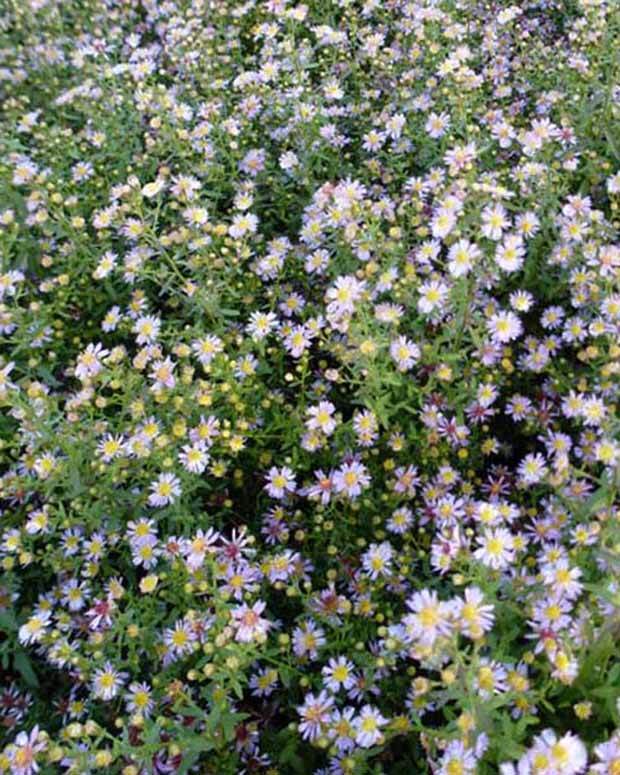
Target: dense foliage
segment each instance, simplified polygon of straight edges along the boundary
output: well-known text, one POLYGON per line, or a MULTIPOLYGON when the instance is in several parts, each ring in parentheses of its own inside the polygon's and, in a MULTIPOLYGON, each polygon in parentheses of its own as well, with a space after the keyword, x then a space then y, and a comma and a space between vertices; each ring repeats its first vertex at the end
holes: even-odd
POLYGON ((620 501, 620 381, 620 5, 614 0, 172 0, 3 0, 0 16, 0 653, 0 772, 30 773, 394 773, 560 775, 620 772, 620 501))

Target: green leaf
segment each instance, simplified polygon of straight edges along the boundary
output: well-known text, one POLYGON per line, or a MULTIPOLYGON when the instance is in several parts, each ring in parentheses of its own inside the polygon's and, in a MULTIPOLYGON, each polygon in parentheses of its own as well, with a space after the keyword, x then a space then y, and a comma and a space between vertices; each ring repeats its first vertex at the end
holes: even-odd
POLYGON ((17 623, 13 612, 9 611, 2 611, 0 614, 0 629, 6 632, 13 632, 17 631, 17 623))
POLYGON ((14 666, 21 675, 28 686, 34 688, 38 687, 39 683, 37 676, 33 669, 31 662, 25 651, 21 650, 15 654, 13 661, 14 666))

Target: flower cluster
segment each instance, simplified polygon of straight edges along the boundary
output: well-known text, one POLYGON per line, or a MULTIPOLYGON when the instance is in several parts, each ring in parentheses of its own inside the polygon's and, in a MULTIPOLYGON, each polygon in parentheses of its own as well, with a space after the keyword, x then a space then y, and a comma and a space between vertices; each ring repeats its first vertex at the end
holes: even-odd
POLYGON ((620 8, 614 0, 248 0, 22 0, 0 18, 0 541, 1 773, 252 773, 502 775, 620 774, 620 418, 620 93, 617 48, 620 8))

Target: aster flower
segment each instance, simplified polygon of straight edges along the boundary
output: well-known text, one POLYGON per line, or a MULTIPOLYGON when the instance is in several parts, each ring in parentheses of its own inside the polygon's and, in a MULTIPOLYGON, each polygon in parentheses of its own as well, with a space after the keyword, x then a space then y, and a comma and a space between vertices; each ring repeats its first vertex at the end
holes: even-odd
POLYGON ((153 507, 161 507, 169 505, 175 501, 181 494, 181 484, 179 479, 173 473, 163 473, 150 485, 151 493, 148 499, 148 504, 153 507))
POLYGON ((490 336, 495 340, 501 343, 507 343, 517 338, 522 334, 523 330, 522 324, 519 318, 512 311, 506 311, 492 315, 488 321, 487 326, 490 336))
POLYGON ((446 747, 441 759, 440 765, 437 771, 439 775, 471 775, 476 774, 478 761, 473 750, 465 746, 463 742, 459 740, 455 740, 450 742, 446 747))
POLYGON ((128 691, 125 695, 125 701, 128 712, 136 713, 146 717, 150 716, 155 706, 154 700, 152 696, 152 689, 147 683, 133 682, 128 686, 128 691))
POLYGON ((271 497, 277 499, 283 499, 287 494, 291 494, 295 492, 297 487, 294 472, 286 466, 279 469, 276 466, 271 468, 267 476, 267 482, 264 488, 271 497))
POLYGON ((77 360, 77 364, 75 368, 75 374, 78 379, 84 381, 93 377, 100 373, 103 367, 102 360, 109 354, 108 350, 104 349, 101 343, 94 344, 90 343, 87 347, 85 351, 81 353, 77 360))
POLYGON ((310 692, 305 696, 303 704, 296 709, 301 719, 298 729, 302 739, 307 740, 311 742, 317 739, 328 725, 331 717, 330 711, 334 703, 333 699, 326 691, 321 691, 317 696, 310 692))
POLYGON ((174 374, 175 364, 169 357, 165 359, 155 361, 151 369, 150 375, 152 382, 151 390, 155 392, 159 392, 165 389, 173 389, 176 384, 176 379, 174 374))
POLYGON ((359 715, 354 718, 353 725, 356 734, 355 740, 358 745, 363 748, 369 748, 380 743, 384 739, 381 729, 389 722, 380 712, 376 707, 369 705, 364 705, 361 709, 359 715))
POLYGON ((299 658, 307 658, 311 660, 316 660, 318 656, 318 651, 326 642, 325 633, 323 629, 317 625, 311 620, 305 622, 300 626, 295 628, 293 632, 293 650, 295 655, 299 658))
POLYGON ((358 497, 364 489, 369 486, 371 479, 366 468, 362 463, 354 462, 344 464, 333 473, 333 488, 336 494, 342 494, 349 498, 354 499, 358 497))
POLYGON ((7 748, 7 756, 11 771, 17 775, 32 775, 40 770, 37 761, 37 756, 47 748, 47 743, 44 737, 40 733, 39 727, 36 724, 29 733, 23 731, 18 734, 13 743, 7 748))
POLYGON ((306 427, 312 430, 319 430, 327 436, 330 436, 334 431, 336 427, 336 420, 333 416, 335 411, 335 407, 330 401, 321 401, 318 405, 307 408, 308 419, 306 421, 306 427))
POLYGON ((448 271, 454 277, 459 277, 464 276, 472 270, 475 264, 481 258, 481 252, 477 245, 465 239, 460 239, 451 246, 448 253, 448 271))
POLYGON ((265 618, 261 616, 266 607, 265 601, 257 601, 251 607, 244 603, 231 611, 233 624, 235 628, 235 639, 240 642, 245 643, 253 641, 260 642, 264 641, 271 626, 271 622, 265 618))
POLYGON ((493 530, 488 530, 481 536, 477 538, 479 548, 475 550, 474 557, 488 567, 496 570, 500 570, 508 568, 515 558, 514 549, 514 537, 506 528, 498 528, 493 530))
POLYGON ((430 314, 443 307, 449 292, 449 287, 440 281, 433 280, 422 284, 418 290, 419 294, 419 298, 417 306, 419 311, 424 314, 430 314))
POLYGON ((529 485, 538 483, 543 480, 547 473, 547 467, 544 457, 539 453, 527 455, 519 464, 517 471, 520 478, 523 483, 529 485))
POLYGON ((410 340, 402 336, 392 342, 390 346, 390 354, 400 372, 404 372, 410 370, 420 357, 420 348, 410 340))
MULTIPOLYGON (((620 735, 617 731, 609 740, 595 746, 594 753, 599 761, 590 767, 590 771, 596 775, 614 775, 615 771, 620 767, 620 735)), ((620 190, 620 175, 619 177, 619 192, 620 190)))
POLYGON ((325 685, 331 692, 337 693, 342 687, 346 690, 352 687, 355 681, 354 674, 354 665, 345 657, 342 656, 337 658, 331 658, 328 663, 322 670, 325 685))
POLYGON ((380 544, 371 544, 368 550, 362 557, 362 566, 372 580, 375 580, 380 577, 386 577, 390 576, 393 551, 391 546, 387 541, 380 544))
POLYGON ((20 626, 18 633, 18 637, 21 644, 26 645, 39 642, 47 632, 47 628, 50 623, 52 613, 48 610, 40 611, 29 618, 24 624, 20 626))
POLYGON ((103 667, 97 670, 94 674, 92 682, 92 688, 95 696, 104 701, 109 701, 116 697, 123 685, 126 678, 126 674, 116 670, 114 666, 108 661, 104 663, 103 667))
POLYGON ((191 473, 200 474, 204 472, 209 461, 209 455, 205 448, 204 443, 198 442, 191 445, 184 445, 179 455, 179 460, 185 469, 191 473))
POLYGON ((439 636, 448 636, 451 632, 450 616, 453 608, 447 603, 439 601, 436 592, 425 589, 420 592, 416 592, 407 602, 407 607, 412 613, 406 615, 403 620, 408 636, 419 641, 425 645, 431 646, 439 636))
POLYGON ((463 599, 456 602, 453 613, 454 619, 463 633, 474 640, 480 639, 485 633, 491 630, 494 622, 493 605, 484 603, 484 597, 479 587, 467 587, 464 592, 463 599))

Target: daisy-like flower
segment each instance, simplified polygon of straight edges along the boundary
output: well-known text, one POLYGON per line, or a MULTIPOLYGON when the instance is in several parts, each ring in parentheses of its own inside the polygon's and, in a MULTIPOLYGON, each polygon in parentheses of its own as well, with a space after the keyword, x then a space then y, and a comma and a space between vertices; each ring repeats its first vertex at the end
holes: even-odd
POLYGON ((433 112, 429 116, 425 125, 425 130, 431 138, 436 139, 442 137, 446 132, 450 125, 450 115, 445 112, 438 114, 433 112))
POLYGON ((393 533, 399 535, 405 534, 411 526, 413 522, 413 515, 410 509, 406 507, 400 507, 393 512, 386 525, 388 530, 393 533))
POLYGON ((523 327, 520 319, 513 311, 504 311, 492 315, 487 322, 487 328, 493 340, 503 344, 511 341, 519 337, 523 331, 523 327))
POLYGON ((596 445, 594 451, 597 460, 607 466, 614 466, 620 458, 620 445, 616 442, 612 440, 603 438, 596 445))
POLYGON ((415 495, 416 488, 420 482, 420 479, 418 475, 418 469, 412 465, 408 465, 410 466, 397 468, 394 473, 395 478, 394 485, 394 491, 400 494, 404 494, 411 498, 415 495))
POLYGON ((495 570, 502 570, 508 568, 514 560, 514 537, 506 528, 498 528, 494 530, 487 530, 482 536, 478 536, 477 540, 479 547, 474 553, 474 557, 485 565, 495 570))
POLYGON ((107 312, 102 320, 101 327, 104 332, 108 332, 115 331, 123 318, 119 305, 114 305, 107 312))
POLYGON ((346 690, 350 689, 355 683, 354 665, 346 657, 342 656, 337 658, 331 658, 326 666, 322 667, 322 673, 325 685, 332 692, 338 692, 342 687, 346 690))
POLYGON ((162 473, 155 482, 151 483, 151 493, 148 499, 148 505, 155 507, 161 507, 169 505, 175 501, 181 494, 181 482, 173 473, 162 473))
POLYGON ((78 356, 77 363, 75 370, 75 374, 80 380, 84 381, 93 377, 100 373, 103 367, 101 360, 109 355, 109 351, 103 348, 101 343, 94 344, 90 343, 87 347, 85 351, 78 356))
POLYGON ((101 257, 93 273, 94 280, 102 280, 110 274, 114 269, 118 261, 118 256, 110 250, 106 250, 101 257))
POLYGON ((359 445, 365 447, 372 447, 378 436, 378 422, 375 414, 369 410, 365 410, 361 412, 356 412, 353 419, 353 425, 359 445))
POLYGON ((431 221, 431 231, 434 238, 439 239, 443 239, 451 233, 456 225, 457 219, 454 210, 444 207, 439 207, 435 213, 431 221))
POLYGON ((273 467, 269 470, 267 477, 267 482, 264 487, 270 497, 277 499, 283 499, 289 494, 295 493, 297 487, 295 475, 291 469, 285 466, 281 468, 273 467))
POLYGON ((70 579, 62 587, 62 600, 63 604, 67 605, 70 611, 79 611, 83 609, 86 604, 86 600, 89 595, 89 586, 84 582, 80 583, 77 579, 70 579))
POLYGON ((405 372, 411 369, 419 359, 421 352, 419 346, 404 336, 400 336, 390 344, 390 354, 393 360, 396 364, 399 371, 405 372))
POLYGON ((587 426, 598 426, 602 424, 607 414, 607 408, 604 401, 595 395, 584 400, 581 409, 580 413, 584 423, 587 426))
POLYGON ((217 552, 217 543, 220 537, 219 533, 212 528, 208 528, 206 532, 199 528, 192 539, 185 542, 184 549, 187 565, 190 571, 194 572, 200 568, 204 562, 206 555, 217 552))
POLYGON ((163 178, 158 178, 154 181, 150 182, 143 186, 141 192, 144 197, 148 198, 152 198, 165 189, 166 183, 163 178))
POLYGON ((271 312, 266 313, 258 312, 253 312, 245 329, 254 341, 260 341, 268 336, 277 327, 277 316, 271 312))
POLYGON ((176 364, 168 357, 162 360, 158 360, 153 363, 150 374, 150 377, 153 382, 151 389, 154 392, 158 393, 166 389, 173 389, 176 384, 176 379, 174 373, 176 364))
POLYGON ((570 731, 559 739, 554 731, 547 729, 537 736, 532 747, 519 763, 519 772, 538 772, 550 775, 575 775, 584 771, 587 765, 587 753, 584 743, 570 731), (524 765, 527 761, 530 769, 526 770, 524 765))
MULTIPOLYGON (((19 270, 12 270, 0 275, 0 302, 6 297, 14 296, 19 285, 24 282, 25 276, 23 272, 19 270)), ((2 223, 2 213, 0 213, 0 226, 2 223)))
POLYGON ((269 697, 277 687, 278 683, 278 671, 272 668, 263 668, 252 675, 249 682, 249 686, 254 696, 259 697, 269 697))
POLYGON ((89 628, 94 631, 106 629, 112 626, 113 620, 112 616, 116 607, 116 603, 111 595, 104 599, 95 599, 93 606, 85 613, 89 621, 89 628))
POLYGON ((152 543, 156 542, 156 529, 154 520, 145 518, 142 518, 136 521, 129 521, 127 524, 127 535, 133 547, 144 543, 152 543))
POLYGON ((329 288, 326 294, 326 299, 328 303, 327 309, 327 313, 336 317, 341 317, 354 312, 355 304, 361 297, 365 289, 365 282, 357 280, 354 276, 349 275, 339 277, 331 288, 329 288))
POLYGON ((558 649, 551 655, 550 660, 554 668, 550 675, 555 679, 566 685, 571 685, 575 680, 579 672, 580 666, 579 661, 575 658, 570 656, 563 649, 558 649))
POLYGON ((294 152, 285 152, 280 156, 279 160, 279 164, 281 168, 285 171, 290 171, 294 169, 299 164, 299 160, 297 156, 294 152))
POLYGON ((125 701, 127 709, 130 713, 135 713, 145 717, 149 717, 155 705, 152 695, 152 688, 146 683, 133 682, 128 686, 128 691, 125 695, 125 701))
POLYGON ((334 431, 336 427, 336 420, 334 417, 335 407, 330 401, 321 401, 318 405, 308 408, 307 413, 309 417, 306 421, 306 427, 310 430, 318 430, 329 437, 334 431))
POLYGON ((23 731, 18 734, 13 742, 5 750, 10 768, 10 772, 14 775, 33 775, 39 771, 39 766, 36 760, 38 754, 42 752, 46 749, 47 745, 46 739, 40 735, 39 725, 35 725, 29 733, 23 731))
POLYGON ((493 124, 491 131, 493 135, 497 140, 501 148, 508 148, 512 143, 515 133, 511 125, 506 121, 499 121, 493 124))
POLYGON ((333 488, 336 493, 344 495, 349 498, 355 499, 369 486, 371 479, 365 466, 359 462, 353 461, 354 462, 344 464, 333 473, 333 488))
POLYGON ((253 641, 260 642, 264 641, 271 626, 271 622, 267 619, 261 616, 266 607, 266 603, 262 601, 257 601, 251 607, 244 603, 231 611, 233 628, 235 628, 235 639, 240 642, 248 643, 253 641))
POLYGON ((456 602, 453 614, 455 622, 461 631, 473 640, 478 640, 487 632, 491 630, 494 622, 493 605, 484 603, 484 595, 478 587, 468 587, 464 592, 464 598, 456 602))
POLYGON ((184 209, 183 214, 184 219, 189 227, 202 227, 209 222, 209 214, 206 208, 198 206, 192 206, 184 209))
MULTIPOLYGON (((594 747, 594 753, 599 761, 590 767, 590 771, 595 775, 618 775, 620 772, 620 732, 617 732, 607 741, 594 747)), ((619 186, 618 190, 620 193, 620 173, 618 173, 619 186)))
POLYGON ((439 600, 436 592, 425 589, 420 592, 416 592, 407 602, 407 607, 412 613, 406 615, 403 619, 407 634, 412 638, 418 640, 424 645, 432 646, 438 637, 451 635, 452 627, 450 620, 453 606, 439 600))
POLYGON ((92 683, 93 692, 96 697, 105 701, 109 701, 116 697, 123 685, 126 678, 126 674, 120 672, 108 661, 100 669, 95 672, 92 683))
POLYGON ((233 222, 229 228, 229 233, 234 239, 238 239, 248 234, 252 234, 256 232, 258 227, 258 217, 248 212, 238 214, 233 218, 233 222))
POLYGON ((355 730, 353 724, 355 708, 348 706, 341 710, 339 709, 334 710, 330 718, 330 723, 328 731, 328 736, 333 742, 340 754, 344 754, 352 750, 355 746, 355 730))
POLYGON ((17 390, 17 385, 9 380, 9 375, 15 365, 13 361, 0 368, 0 399, 6 399, 9 390, 17 390))
POLYGON ((124 449, 124 441, 122 436, 114 436, 111 434, 107 434, 98 445, 97 449, 100 454, 102 461, 106 463, 110 462, 114 459, 122 456, 124 449))
POLYGON ((141 316, 134 322, 133 330, 136 335, 136 340, 137 344, 151 344, 155 342, 159 335, 161 324, 160 319, 154 316, 141 316))
POLYGON ((496 241, 500 240, 504 231, 508 229, 510 225, 510 221, 506 209, 500 204, 488 206, 482 211, 482 222, 481 231, 483 235, 489 239, 496 241))
POLYGON ((204 443, 198 442, 191 445, 184 445, 179 455, 179 460, 185 469, 190 472, 196 474, 201 474, 205 470, 210 458, 209 454, 206 450, 204 443))
POLYGON ((567 559, 561 559, 552 565, 545 567, 542 571, 543 581, 551 590, 554 597, 564 597, 570 600, 576 599, 580 594, 583 588, 582 583, 578 580, 582 574, 581 568, 575 567, 571 568, 567 559))
POLYGON ((284 337, 283 342, 285 348, 293 358, 300 358, 306 350, 310 347, 312 338, 311 334, 307 326, 303 325, 294 325, 284 337))
POLYGON ((536 484, 542 481, 548 473, 548 469, 544 457, 539 453, 526 455, 519 464, 517 470, 520 480, 524 484, 529 485, 536 484))
POLYGON ((525 254, 525 249, 524 244, 520 236, 512 234, 506 236, 502 244, 498 246, 495 255, 495 260, 498 266, 505 272, 510 273, 517 271, 523 266, 525 254))
POLYGON ((334 699, 326 691, 322 691, 317 695, 310 693, 305 696, 303 705, 299 706, 297 709, 301 719, 298 730, 301 735, 302 739, 312 742, 320 737, 324 730, 330 722, 331 714, 331 709, 334 704, 334 699))
POLYGON ((222 340, 218 337, 214 335, 208 335, 201 339, 193 341, 191 345, 193 351, 202 366, 208 366, 218 353, 222 352, 224 348, 222 340))
POLYGON ((519 421, 527 418, 532 413, 533 409, 532 401, 528 397, 516 394, 518 395, 513 395, 506 405, 506 414, 514 420, 519 421))
POLYGON ((508 686, 506 682, 507 672, 504 666, 499 663, 483 658, 480 663, 474 676, 473 687, 476 692, 484 699, 488 699, 494 694, 500 693, 507 690, 508 686))
POLYGON ((418 288, 419 298, 417 305, 418 310, 422 313, 427 314, 433 313, 434 311, 443 307, 449 292, 449 288, 444 282, 433 280, 424 283, 418 288))
POLYGON ((516 231, 526 240, 534 236, 540 230, 540 221, 537 215, 531 211, 527 211, 517 216, 515 223, 516 231))
POLYGON ((463 742, 459 740, 453 740, 446 747, 441 760, 437 775, 474 775, 477 770, 477 759, 473 750, 465 746, 463 742))
POLYGON ((534 297, 528 291, 518 290, 512 293, 511 293, 509 298, 511 307, 518 312, 528 312, 534 304, 534 297))
POLYGON ((51 613, 49 610, 41 610, 32 616, 19 628, 18 635, 19 642, 24 645, 28 645, 32 643, 38 643, 43 637, 47 631, 47 628, 50 623, 51 613))
POLYGON ((380 743, 383 739, 381 728, 387 725, 388 719, 384 718, 379 710, 375 707, 367 704, 363 706, 359 714, 354 720, 353 724, 356 735, 355 740, 358 745, 363 748, 368 748, 380 743))
POLYGON ((311 500, 318 500, 324 505, 330 502, 333 491, 333 474, 326 474, 323 470, 319 469, 314 472, 315 480, 312 484, 303 490, 303 494, 311 500))
POLYGON ((460 239, 450 247, 448 254, 448 271, 454 277, 460 277, 468 274, 482 255, 480 250, 476 244, 464 239, 460 239))
POLYGON ((326 641, 324 630, 311 620, 305 622, 293 631, 293 650, 296 657, 300 658, 304 657, 315 661, 318 657, 318 649, 325 645, 326 641))
POLYGON ((174 178, 171 192, 175 197, 189 201, 193 200, 201 187, 201 184, 199 180, 189 175, 179 175, 178 177, 174 178))
POLYGON ((376 580, 379 576, 388 577, 391 572, 391 566, 393 555, 393 548, 389 542, 384 542, 380 544, 371 544, 368 550, 362 557, 362 566, 368 575, 372 580, 376 580))
POLYGON ((539 601, 534 605, 532 613, 532 621, 556 632, 560 631, 568 626, 570 622, 570 614, 573 604, 567 598, 551 597, 547 595, 545 598, 539 601))
POLYGON ((181 658, 191 653, 194 649, 194 645, 196 637, 189 623, 185 620, 178 620, 173 628, 168 628, 164 633, 164 643, 167 647, 171 655, 175 658, 181 658))
POLYGON ((132 548, 132 561, 134 565, 143 567, 148 570, 152 568, 156 565, 161 552, 154 543, 144 542, 132 548))

